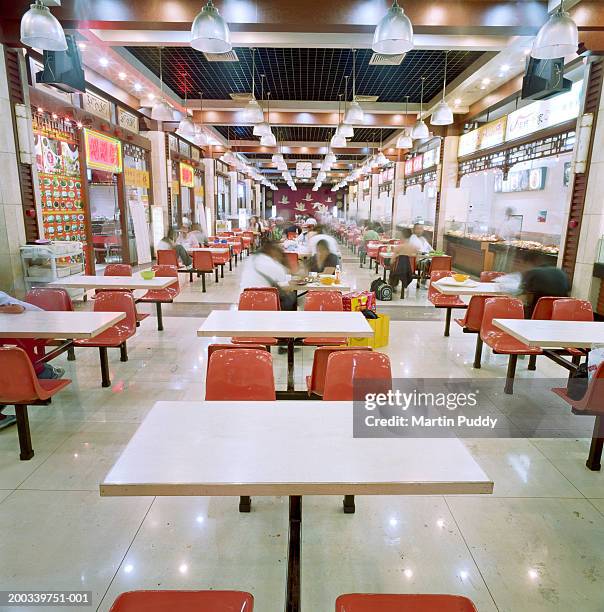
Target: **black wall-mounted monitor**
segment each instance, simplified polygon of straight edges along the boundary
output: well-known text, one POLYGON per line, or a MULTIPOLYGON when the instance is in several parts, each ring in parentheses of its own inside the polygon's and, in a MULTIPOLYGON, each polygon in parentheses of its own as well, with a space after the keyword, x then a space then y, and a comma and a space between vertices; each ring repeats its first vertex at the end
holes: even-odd
POLYGON ((41 83, 52 86, 64 92, 71 93, 78 91, 85 92, 86 87, 84 71, 82 67, 79 52, 75 38, 71 35, 66 35, 66 38, 68 47, 66 51, 43 51, 43 71, 36 73, 35 77, 37 83, 41 83))
POLYGON ((540 100, 548 98, 570 90, 572 86, 572 82, 568 79, 564 78, 564 58, 559 58, 546 60, 536 59, 531 57, 527 65, 522 88, 521 99, 540 100))

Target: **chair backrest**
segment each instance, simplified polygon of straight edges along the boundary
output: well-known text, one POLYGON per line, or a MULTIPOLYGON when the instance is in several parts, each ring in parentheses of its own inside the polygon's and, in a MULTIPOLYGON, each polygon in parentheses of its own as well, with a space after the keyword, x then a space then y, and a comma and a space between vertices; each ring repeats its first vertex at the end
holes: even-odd
POLYGON ((178 267, 178 259, 176 251, 173 249, 162 249, 157 251, 157 265, 168 265, 178 267))
POLYGON ((553 296, 547 296, 539 298, 533 310, 531 317, 534 320, 549 320, 552 318, 553 306, 554 302, 561 298, 553 296))
POLYGON ((405 611, 412 612, 477 612, 476 607, 470 599, 460 595, 436 594, 373 594, 355 593, 340 595, 337 599, 335 605, 335 612, 401 612, 405 611))
POLYGON ((433 286, 434 283, 442 278, 452 276, 453 273, 449 270, 436 270, 430 274, 430 283, 428 289, 428 300, 432 300, 430 299, 439 295, 444 295, 439 292, 437 288, 433 286))
POLYGON ((352 352, 335 352, 328 357, 323 398, 325 401, 348 400, 354 400, 355 382, 364 381, 362 391, 357 387, 357 392, 385 392, 392 388, 392 378, 390 360, 388 356, 382 353, 372 351, 368 352, 350 351, 352 352))
POLYGON ((240 344, 242 345, 235 344, 224 343, 220 344, 212 344, 208 345, 208 356, 207 367, 209 368, 210 359, 213 353, 218 350, 230 350, 251 349, 255 349, 267 351, 270 353, 270 351, 267 346, 259 344, 240 344))
POLYGON ((254 602, 253 596, 249 593, 237 591, 205 590, 150 590, 130 591, 122 593, 117 597, 108 612, 157 612, 169 610, 171 612, 253 612, 254 602))
POLYGON ((4 404, 23 403, 33 402, 39 399, 46 399, 47 395, 42 390, 30 359, 24 349, 14 346, 0 347, 0 403, 4 404))
POLYGON ((171 277, 178 278, 178 271, 177 266, 172 265, 168 264, 161 264, 152 266, 156 277, 171 277))
POLYGON ((506 274, 504 272, 492 271, 482 271, 480 274, 480 282, 492 282, 496 279, 506 274))
POLYGON ((25 301, 47 311, 73 311, 73 305, 70 297, 65 288, 40 287, 30 289, 25 298, 25 301))
POLYGON ((452 264, 452 258, 448 256, 434 256, 431 260, 429 270, 430 276, 432 279, 432 274, 437 271, 450 271, 452 264))
POLYGON ((133 333, 136 331, 136 308, 134 298, 131 291, 125 290, 113 290, 109 291, 100 291, 95 295, 94 308, 94 312, 124 312, 127 316, 112 327, 116 328, 125 329, 133 333))
POLYGON ((485 302, 490 296, 479 295, 475 295, 471 297, 464 319, 465 323, 464 327, 470 331, 479 332, 481 328, 484 312, 485 302))
POLYGON ((193 269, 196 270, 213 272, 214 266, 211 251, 193 251, 192 256, 193 269))
POLYGON ((307 295, 304 306, 304 311, 343 311, 343 299, 340 291, 310 290, 307 295))
POLYGON ((287 235, 287 239, 291 240, 295 240, 297 237, 297 233, 293 232, 288 232, 287 235))
POLYGON ((314 353, 310 388, 315 394, 322 396, 324 391, 327 363, 330 355, 335 352, 344 351, 371 351, 371 347, 349 347, 345 346, 335 347, 324 346, 316 349, 314 353))
POLYGON ((110 264, 107 264, 104 270, 104 276, 132 276, 132 268, 129 264, 119 263, 114 263, 110 264))
POLYGON ((297 252, 285 252, 286 263, 291 272, 297 272, 299 265, 299 261, 297 252))
POLYGON ((209 361, 206 380, 206 394, 205 399, 209 401, 226 400, 234 401, 275 400, 275 387, 271 355, 267 350, 251 349, 247 348, 233 350, 232 348, 214 351, 209 361))
POLYGON ((280 309, 279 300, 279 296, 273 292, 251 289, 243 291, 240 295, 238 309, 241 310, 275 311, 280 309))
POLYGON ((551 320, 574 321, 594 321, 594 316, 592 304, 589 301, 575 298, 561 298, 553 302, 551 320))
POLYGON ((494 296, 485 300, 484 312, 480 332, 482 338, 487 334, 492 333, 505 333, 501 330, 493 325, 493 319, 497 318, 506 319, 524 319, 524 309, 523 304, 520 299, 506 296, 494 296))

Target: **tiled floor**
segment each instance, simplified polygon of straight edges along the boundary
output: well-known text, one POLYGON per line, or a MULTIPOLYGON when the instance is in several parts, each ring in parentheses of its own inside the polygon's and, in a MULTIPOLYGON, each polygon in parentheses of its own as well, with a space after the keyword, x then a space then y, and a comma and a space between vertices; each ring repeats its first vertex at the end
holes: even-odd
MULTIPOLYGON (((194 335, 211 305, 228 308, 238 296, 239 267, 218 285, 209 280, 206 295, 182 276, 183 292, 174 306, 165 308, 165 332, 157 333, 154 316, 145 320, 129 347, 129 362, 120 363, 118 351, 109 352, 113 387, 101 389, 97 352, 93 349, 78 349, 76 362, 61 361, 73 383, 48 406, 30 409, 35 458, 27 463, 19 461, 15 428, 0 431, 0 560, 0 589, 77 589, 93 591, 94 609, 107 610, 120 591, 141 588, 239 588, 253 592, 258 612, 275 612, 283 608, 287 530, 286 498, 258 498, 250 515, 239 514, 235 498, 99 498, 98 484, 155 401, 163 399, 203 399, 207 341, 194 335)), ((585 469, 588 441, 581 439, 518 439, 467 439, 467 447, 496 484, 493 496, 360 497, 355 515, 342 515, 339 498, 319 497, 305 498, 303 541, 303 612, 331 612, 337 594, 354 591, 401 592, 444 592, 466 594, 474 600, 480 612, 604 611, 604 475, 585 469)), ((393 319, 388 352, 396 377, 492 378, 505 376, 506 358, 485 353, 481 371, 472 370, 475 339, 454 326, 450 338, 444 338, 442 316, 427 305, 425 291, 412 288, 406 301, 396 300, 386 307, 393 319)), ((359 288, 367 288, 374 276, 351 260, 344 263, 345 278, 359 288)), ((296 352, 296 383, 301 389, 312 362, 312 348, 296 352)), ((561 369, 542 360, 535 375, 519 365, 519 378, 563 376, 561 369)), ((284 386, 286 373, 284 356, 274 355, 277 385, 284 386)), ((501 413, 521 419, 512 407, 502 404, 501 413)), ((568 419, 568 411, 563 407, 550 418, 568 419)))

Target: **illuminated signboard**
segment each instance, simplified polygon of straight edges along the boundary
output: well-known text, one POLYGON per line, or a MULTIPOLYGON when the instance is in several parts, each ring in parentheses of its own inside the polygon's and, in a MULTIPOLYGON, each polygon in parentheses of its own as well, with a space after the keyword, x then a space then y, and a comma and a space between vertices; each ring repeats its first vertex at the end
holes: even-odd
POLYGON ((432 167, 438 165, 440 158, 440 145, 439 147, 426 151, 423 155, 423 169, 427 169, 432 167))
POLYGON ((458 156, 461 157, 486 149, 503 144, 505 139, 507 117, 505 116, 488 123, 473 131, 463 135, 459 138, 458 156))
POLYGON ((421 172, 423 169, 423 155, 418 155, 413 158, 413 173, 421 172))
POLYGON ((86 157, 87 168, 100 170, 113 173, 122 173, 122 154, 121 143, 118 139, 112 138, 86 128, 84 130, 86 157))
POLYGON ((405 162, 404 171, 404 175, 407 176, 411 175, 413 172, 413 160, 408 158, 405 162))
POLYGON ((180 162, 180 183, 182 187, 187 187, 191 188, 194 187, 194 171, 193 167, 187 164, 180 162))

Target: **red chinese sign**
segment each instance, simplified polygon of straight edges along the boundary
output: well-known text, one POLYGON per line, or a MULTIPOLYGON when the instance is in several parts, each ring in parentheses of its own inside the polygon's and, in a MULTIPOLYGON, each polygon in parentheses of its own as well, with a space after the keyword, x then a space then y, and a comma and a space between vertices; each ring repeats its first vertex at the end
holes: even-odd
POLYGON ((187 187, 191 188, 194 187, 194 171, 193 167, 187 164, 180 162, 180 183, 182 187, 187 187))
POLYGON ((85 138, 86 160, 88 168, 100 170, 113 173, 122 173, 122 158, 121 143, 118 139, 112 138, 85 128, 84 133, 85 138))

